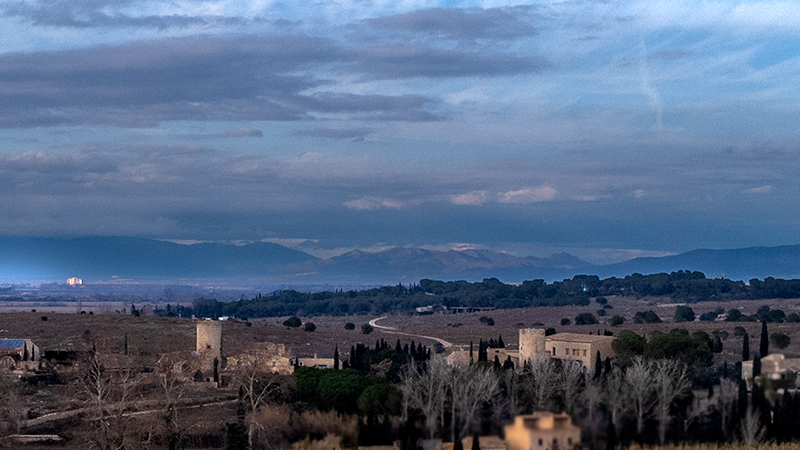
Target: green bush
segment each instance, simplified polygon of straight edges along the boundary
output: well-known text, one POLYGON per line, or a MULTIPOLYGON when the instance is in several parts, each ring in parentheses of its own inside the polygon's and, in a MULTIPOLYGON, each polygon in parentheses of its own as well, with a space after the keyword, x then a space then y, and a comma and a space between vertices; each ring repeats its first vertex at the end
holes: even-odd
POLYGON ((641 312, 637 312, 634 316, 634 323, 640 324, 643 323, 661 323, 661 319, 651 310, 641 312))
POLYGON ((561 325, 564 326, 571 325, 572 322, 571 321, 569 318, 562 318, 560 322, 561 325))
POLYGON ((344 326, 345 329, 348 330, 354 330, 355 328, 355 324, 351 323, 352 322, 347 322, 344 326))
POLYGON ((316 325, 312 322, 306 322, 304 326, 304 331, 308 332, 312 332, 316 330, 316 325))
POLYGON ((597 319, 590 313, 582 313, 575 317, 575 325, 590 325, 599 323, 597 319))
POLYGON ((690 322, 695 320, 695 314, 692 308, 687 306, 677 306, 676 310, 674 318, 675 318, 675 322, 690 322))
POLYGON ((618 326, 624 324, 625 320, 625 318, 619 315, 615 315, 611 318, 610 322, 610 326, 618 326))
POLYGON ((284 321, 283 324, 284 326, 297 328, 301 326, 302 324, 301 320, 297 317, 290 317, 290 318, 284 321))
POLYGON ((776 332, 771 334, 769 339, 771 344, 773 344, 776 348, 780 349, 784 349, 789 345, 791 341, 789 336, 784 333, 776 332))
POLYGON ((374 330, 373 326, 372 326, 368 324, 363 324, 361 328, 362 335, 363 334, 369 334, 373 332, 374 330))

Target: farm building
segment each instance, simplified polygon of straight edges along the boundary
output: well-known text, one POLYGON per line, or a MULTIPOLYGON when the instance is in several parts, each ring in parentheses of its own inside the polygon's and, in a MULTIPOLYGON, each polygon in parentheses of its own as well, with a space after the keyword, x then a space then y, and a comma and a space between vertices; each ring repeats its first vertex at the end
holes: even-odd
POLYGON ((573 424, 570 416, 564 413, 555 414, 550 412, 534 412, 534 414, 517 416, 512 424, 505 427, 505 439, 508 450, 544 450, 569 449, 581 442, 581 430, 573 424))
POLYGON ((0 339, 0 367, 7 370, 11 369, 20 368, 36 369, 40 358, 40 352, 39 347, 34 344, 30 339, 0 339))

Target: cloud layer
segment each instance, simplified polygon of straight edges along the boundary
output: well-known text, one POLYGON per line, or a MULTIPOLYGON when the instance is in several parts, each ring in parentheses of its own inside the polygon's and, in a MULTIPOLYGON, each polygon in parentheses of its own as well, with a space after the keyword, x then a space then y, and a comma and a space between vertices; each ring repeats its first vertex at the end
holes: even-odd
POLYGON ((312 240, 322 249, 407 245, 448 245, 453 242, 510 249, 552 248, 595 249, 598 255, 680 251, 695 248, 800 243, 795 224, 799 208, 797 117, 800 101, 795 84, 800 70, 800 5, 796 2, 490 2, 316 2, 84 0, 17 0, 0 5, 0 25, 8 34, 0 49, 0 234, 70 235, 121 234, 185 240, 312 240))

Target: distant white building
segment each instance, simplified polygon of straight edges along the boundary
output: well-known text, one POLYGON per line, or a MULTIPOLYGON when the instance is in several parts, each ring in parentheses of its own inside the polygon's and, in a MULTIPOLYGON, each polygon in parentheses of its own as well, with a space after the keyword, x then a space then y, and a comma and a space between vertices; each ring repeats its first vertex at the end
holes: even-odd
POLYGON ((81 285, 83 284, 82 279, 76 277, 72 277, 67 279, 67 284, 71 286, 81 285))

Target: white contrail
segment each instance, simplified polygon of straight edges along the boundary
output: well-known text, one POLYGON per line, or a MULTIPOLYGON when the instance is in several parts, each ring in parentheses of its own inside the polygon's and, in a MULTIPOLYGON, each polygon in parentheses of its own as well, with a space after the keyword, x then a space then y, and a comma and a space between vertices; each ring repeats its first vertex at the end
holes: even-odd
POLYGON ((644 40, 640 40, 640 47, 639 69, 640 79, 640 84, 642 92, 650 99, 650 104, 656 113, 656 121, 654 125, 655 130, 660 133, 663 129, 663 106, 659 91, 650 85, 650 75, 647 63, 647 49, 644 40))

